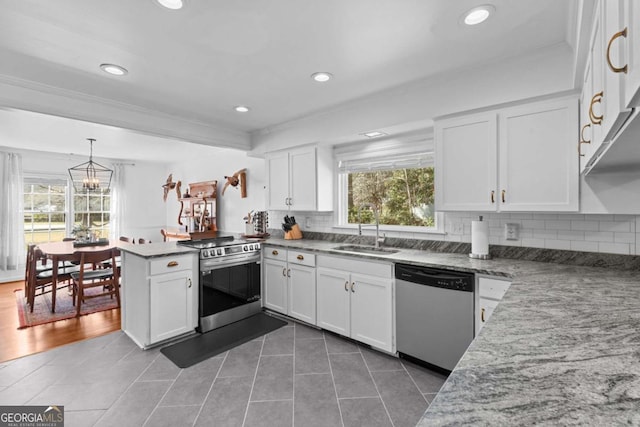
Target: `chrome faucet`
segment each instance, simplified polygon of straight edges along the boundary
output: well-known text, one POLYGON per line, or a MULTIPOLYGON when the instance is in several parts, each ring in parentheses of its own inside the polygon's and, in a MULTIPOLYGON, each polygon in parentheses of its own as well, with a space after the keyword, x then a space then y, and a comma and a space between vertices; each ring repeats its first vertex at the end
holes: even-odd
POLYGON ((361 218, 361 212, 363 208, 368 207, 372 208, 374 214, 375 222, 376 236, 374 246, 375 248, 379 248, 381 244, 385 242, 385 237, 380 238, 379 233, 379 216, 378 211, 374 205, 370 203, 366 203, 361 205, 358 210, 358 235, 361 236, 362 234, 362 226, 363 226, 361 218))

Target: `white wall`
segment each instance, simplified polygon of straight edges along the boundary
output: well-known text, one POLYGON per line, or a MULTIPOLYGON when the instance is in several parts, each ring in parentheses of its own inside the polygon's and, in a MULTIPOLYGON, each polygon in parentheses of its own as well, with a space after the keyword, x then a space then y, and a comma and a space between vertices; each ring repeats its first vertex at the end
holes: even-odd
MULTIPOLYGON (((200 158, 189 158, 188 153, 185 153, 185 159, 170 164, 165 171, 165 178, 172 172, 174 181, 181 180, 183 191, 189 183, 214 180, 218 180, 217 219, 218 230, 228 232, 241 233, 245 231, 243 218, 252 210, 264 210, 265 202, 265 168, 264 159, 250 157, 243 151, 228 149, 218 149, 213 155, 200 158), (224 176, 228 176, 243 168, 247 168, 247 198, 241 198, 239 186, 235 188, 229 186, 223 196, 222 191, 225 180, 224 176)), ((166 204, 166 216, 165 220, 167 227, 175 229, 179 227, 177 220, 180 206, 176 196, 174 192, 168 196, 166 204)))
POLYGON ((514 58, 448 73, 378 93, 372 96, 349 102, 323 112, 255 132, 252 136, 253 151, 257 153, 309 143, 338 143, 355 141, 364 132, 374 130, 388 130, 390 134, 401 128, 404 132, 431 126, 434 117, 492 105, 574 89, 573 78, 572 51, 565 45, 559 45, 526 56, 514 58))

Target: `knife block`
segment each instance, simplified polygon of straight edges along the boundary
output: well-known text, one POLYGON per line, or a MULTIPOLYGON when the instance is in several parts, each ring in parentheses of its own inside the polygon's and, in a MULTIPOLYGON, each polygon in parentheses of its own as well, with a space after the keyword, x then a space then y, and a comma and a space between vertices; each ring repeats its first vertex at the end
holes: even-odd
POLYGON ((287 232, 285 232, 284 236, 285 240, 293 240, 302 239, 303 235, 298 224, 293 224, 291 230, 287 232))

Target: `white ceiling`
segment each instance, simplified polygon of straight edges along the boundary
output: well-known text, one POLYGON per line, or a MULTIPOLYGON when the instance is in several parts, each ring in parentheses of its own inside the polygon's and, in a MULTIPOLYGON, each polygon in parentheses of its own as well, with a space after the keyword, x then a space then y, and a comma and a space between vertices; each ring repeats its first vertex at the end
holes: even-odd
POLYGON ((244 132, 254 131, 325 111, 339 104, 453 70, 521 55, 564 43, 573 44, 570 36, 575 30, 575 10, 578 0, 300 0, 189 0, 184 10, 171 11, 158 6, 154 0, 0 0, 0 79, 5 82, 35 82, 43 87, 85 94, 97 100, 102 99, 244 132), (459 22, 464 11, 483 3, 493 3, 497 12, 484 23, 471 28, 459 22), (107 75, 98 66, 105 62, 123 65, 130 73, 120 78, 107 75), (325 84, 318 84, 309 78, 315 71, 330 71, 336 78, 325 84), (245 114, 236 113, 232 108, 238 104, 248 105, 252 110, 245 114))

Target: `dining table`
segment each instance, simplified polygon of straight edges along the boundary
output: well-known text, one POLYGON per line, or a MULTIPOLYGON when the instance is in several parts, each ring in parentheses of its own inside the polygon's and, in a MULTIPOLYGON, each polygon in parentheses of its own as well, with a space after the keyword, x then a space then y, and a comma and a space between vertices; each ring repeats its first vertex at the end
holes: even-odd
POLYGON ((37 244, 37 248, 41 250, 44 256, 52 261, 52 288, 54 291, 52 297, 54 299, 58 284, 58 269, 60 262, 75 262, 79 264, 82 252, 92 252, 101 251, 117 247, 124 242, 118 242, 114 240, 95 242, 94 246, 90 242, 79 244, 75 241, 69 240, 70 241, 47 242, 37 244))

